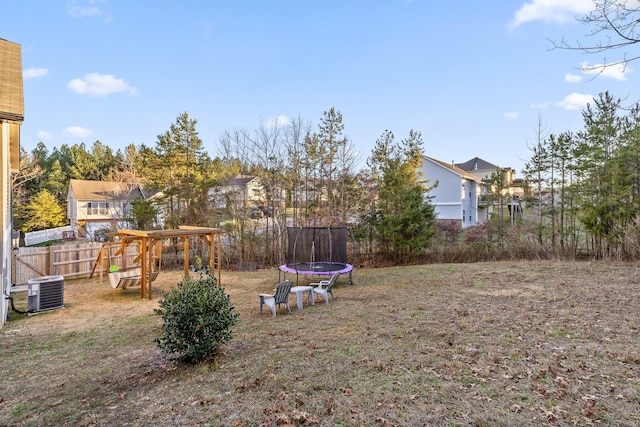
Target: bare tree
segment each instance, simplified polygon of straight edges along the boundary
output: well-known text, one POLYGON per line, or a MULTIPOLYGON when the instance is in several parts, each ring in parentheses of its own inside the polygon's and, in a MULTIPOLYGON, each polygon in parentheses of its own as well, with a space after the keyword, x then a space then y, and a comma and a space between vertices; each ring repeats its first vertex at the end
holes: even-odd
POLYGON ((118 167, 113 169, 110 178, 113 181, 125 183, 134 183, 138 184, 142 181, 139 168, 142 161, 141 154, 132 143, 125 148, 124 153, 118 153, 119 157, 118 156, 119 162, 118 167))
POLYGON ((18 227, 26 220, 25 215, 25 206, 27 205, 30 192, 29 188, 32 183, 41 179, 44 175, 45 171, 40 165, 36 157, 27 153, 24 149, 21 148, 19 168, 18 172, 11 174, 12 198, 12 208, 14 216, 14 221, 18 227))
POLYGON ((282 251, 281 231, 285 224, 286 212, 285 207, 284 186, 286 159, 286 147, 283 142, 286 131, 287 123, 279 123, 276 118, 276 121, 267 125, 264 121, 255 132, 255 137, 252 141, 252 159, 256 173, 262 184, 264 200, 261 200, 261 206, 257 207, 265 214, 264 222, 265 228, 263 235, 265 252, 263 261, 268 265, 280 260, 280 255, 282 251))
POLYGON ((217 178, 218 183, 211 194, 213 205, 218 210, 222 210, 233 220, 226 223, 224 227, 232 243, 229 248, 228 259, 234 259, 238 257, 241 262, 253 260, 252 249, 248 242, 248 237, 250 221, 248 219, 250 208, 248 198, 244 191, 243 180, 250 172, 251 150, 251 139, 248 131, 242 128, 236 128, 231 130, 226 130, 220 135, 218 145, 219 156, 222 160, 222 172, 217 178))
POLYGON ((19 162, 19 171, 11 174, 11 184, 14 195, 22 192, 26 192, 26 184, 43 176, 45 173, 44 169, 39 165, 37 159, 33 156, 29 154, 23 149, 21 149, 19 162))
MULTIPOLYGON (((563 38, 558 42, 553 42, 554 48, 575 50, 590 54, 596 54, 612 51, 619 52, 640 42, 640 3, 636 1, 620 0, 594 0, 595 10, 577 19, 581 23, 594 28, 585 35, 594 41, 590 43, 583 43, 579 41, 572 43, 563 38)), ((600 74, 608 68, 615 67, 621 67, 625 69, 629 62, 639 59, 640 55, 632 55, 628 56, 625 50, 621 55, 612 61, 605 60, 602 64, 586 67, 585 71, 592 71, 600 74)))
POLYGON ((284 137, 284 143, 286 150, 287 164, 285 173, 287 190, 289 194, 289 198, 290 206, 293 211, 292 225, 299 226, 299 210, 301 203, 306 202, 307 199, 303 197, 304 191, 307 185, 308 176, 305 172, 304 167, 306 163, 304 144, 305 136, 311 133, 311 123, 303 121, 299 116, 291 120, 284 137))

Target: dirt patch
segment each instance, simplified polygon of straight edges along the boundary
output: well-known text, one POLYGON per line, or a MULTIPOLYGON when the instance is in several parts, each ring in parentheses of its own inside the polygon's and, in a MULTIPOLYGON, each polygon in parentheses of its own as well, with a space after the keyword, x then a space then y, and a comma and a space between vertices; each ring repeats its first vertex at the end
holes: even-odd
POLYGON ((640 290, 640 270, 637 264, 539 262, 450 264, 355 270, 353 286, 343 277, 329 305, 322 301, 298 311, 292 295, 292 315, 281 309, 276 319, 259 314, 258 293, 272 290, 278 279, 278 270, 223 273, 223 283, 241 317, 233 338, 213 362, 192 366, 176 365, 159 352, 152 341, 158 334, 161 320, 153 312, 161 292, 179 281, 182 272, 162 272, 154 286, 154 300, 140 300, 138 289, 112 290, 107 281, 71 280, 65 282, 65 309, 28 317, 11 314, 9 323, 0 331, 3 393, 0 399, 0 425, 111 425, 240 426, 271 425, 363 426, 466 425, 606 425, 631 426, 640 424, 637 403, 640 397, 640 290))

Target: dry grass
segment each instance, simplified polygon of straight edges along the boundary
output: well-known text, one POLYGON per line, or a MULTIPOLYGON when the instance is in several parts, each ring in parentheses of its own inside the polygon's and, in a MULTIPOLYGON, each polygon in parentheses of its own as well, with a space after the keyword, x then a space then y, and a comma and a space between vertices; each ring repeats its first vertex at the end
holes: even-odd
MULTIPOLYGON (((11 315, 11 320, 1 331, 2 391, 0 398, 0 425, 199 426, 314 425, 318 426, 599 425, 631 426, 640 424, 640 322, 639 297, 640 271, 636 264, 534 262, 466 263, 361 270, 354 272, 354 286, 342 282, 335 292, 338 300, 297 311, 292 297, 292 316, 280 311, 276 319, 258 312, 258 293, 272 289, 278 277, 277 270, 223 274, 223 281, 241 317, 233 339, 213 363, 179 367, 163 356, 152 343, 160 327, 160 318, 153 313, 157 300, 141 301, 137 290, 115 291, 105 282, 81 280, 65 282, 65 309, 30 317, 11 315)), ((179 272, 163 272, 156 283, 155 295, 180 280, 179 272)))

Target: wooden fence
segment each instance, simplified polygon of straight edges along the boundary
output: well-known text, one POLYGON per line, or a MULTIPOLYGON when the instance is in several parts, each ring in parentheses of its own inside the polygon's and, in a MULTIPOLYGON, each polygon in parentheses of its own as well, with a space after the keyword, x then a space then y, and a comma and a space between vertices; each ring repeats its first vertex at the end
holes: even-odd
MULTIPOLYGON (((37 277, 53 275, 59 275, 69 279, 74 278, 90 277, 99 253, 103 247, 102 243, 92 242, 94 243, 73 243, 61 245, 55 245, 44 247, 20 247, 14 255, 13 272, 15 276, 13 282, 16 286, 27 284, 29 280, 37 277)), ((99 264, 95 270, 98 275, 101 270, 108 270, 110 264, 119 266, 134 265, 134 259, 138 254, 137 244, 133 244, 127 247, 124 255, 107 254, 105 262, 99 264)), ((110 248, 114 254, 116 249, 110 248)))

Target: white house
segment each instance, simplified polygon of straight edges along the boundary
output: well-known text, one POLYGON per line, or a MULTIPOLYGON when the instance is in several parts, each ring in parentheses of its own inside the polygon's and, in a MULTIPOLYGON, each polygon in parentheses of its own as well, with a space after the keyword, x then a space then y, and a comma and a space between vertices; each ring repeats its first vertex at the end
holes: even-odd
POLYGON ((20 127, 24 119, 24 104, 21 45, 0 38, 0 181, 0 194, 2 210, 0 216, 0 231, 1 235, 0 250, 0 327, 6 322, 8 310, 8 299, 4 296, 8 294, 12 276, 12 232, 11 171, 17 172, 19 167, 20 137, 20 127))
POLYGON ((432 197, 431 202, 435 209, 437 222, 447 222, 465 228, 477 225, 488 218, 488 213, 483 207, 479 206, 479 200, 482 193, 482 180, 454 165, 424 155, 421 169, 422 179, 428 180, 428 184, 431 189, 428 195, 432 197))
POLYGON ((78 231, 78 235, 93 241, 102 230, 122 228, 128 227, 127 219, 131 217, 131 202, 138 199, 145 199, 145 195, 140 185, 116 182, 104 181, 80 180, 71 179, 67 199, 67 214, 73 229, 78 231))
POLYGON ((208 196, 212 207, 218 209, 230 208, 236 211, 245 211, 252 214, 262 214, 267 212, 272 205, 283 206, 285 201, 284 192, 279 187, 271 189, 271 197, 269 200, 268 189, 260 177, 252 175, 235 175, 224 181, 220 184, 209 189, 208 196))

